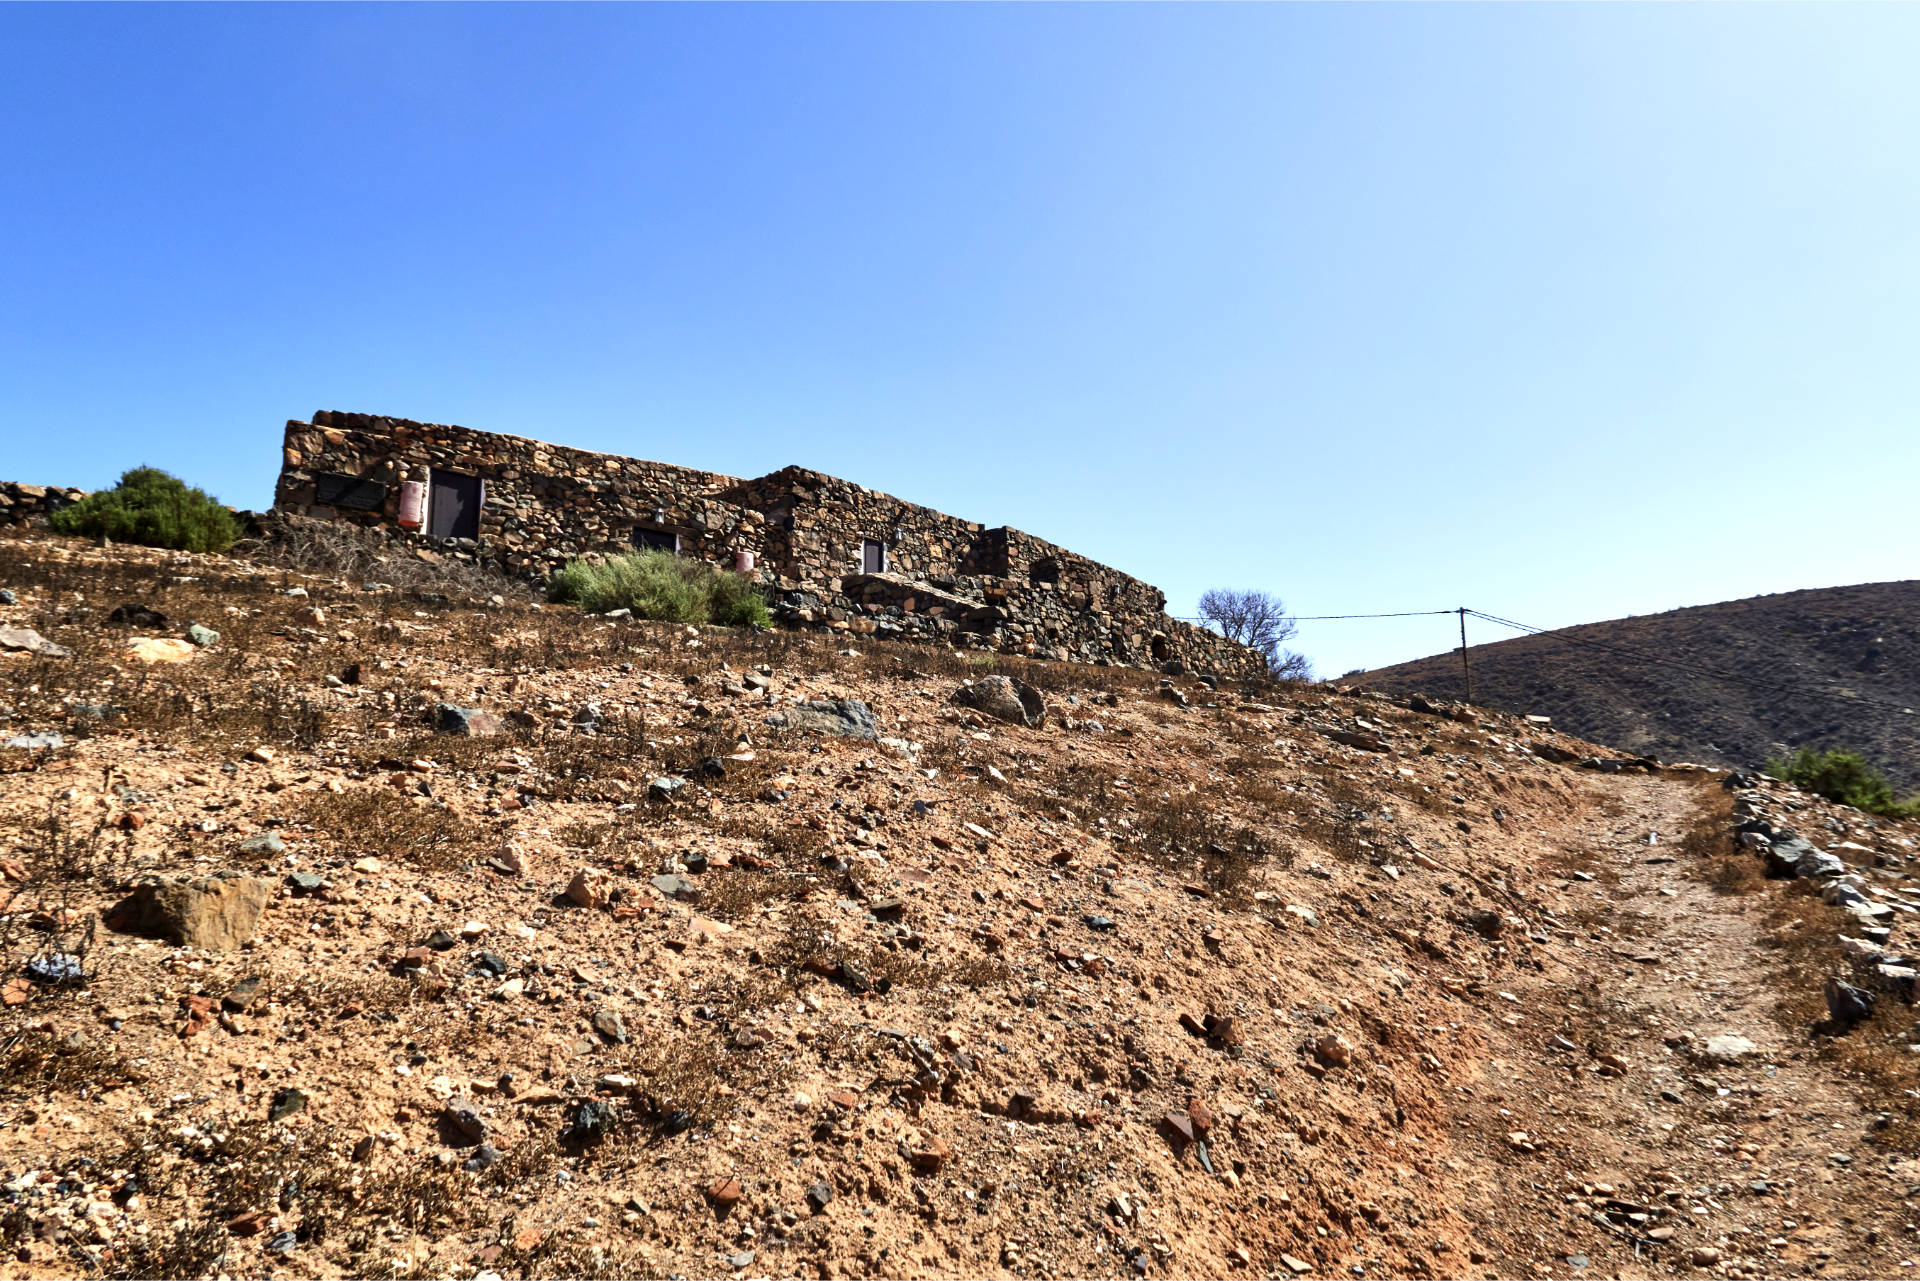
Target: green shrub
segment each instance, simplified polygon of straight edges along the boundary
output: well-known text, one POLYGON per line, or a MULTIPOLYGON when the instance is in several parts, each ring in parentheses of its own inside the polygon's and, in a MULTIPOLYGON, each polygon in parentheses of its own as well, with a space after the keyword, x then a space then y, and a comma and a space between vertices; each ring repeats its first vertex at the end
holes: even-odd
POLYGON ((764 596, 749 576, 722 570, 701 561, 679 558, 663 551, 647 549, 599 560, 571 560, 551 577, 547 591, 550 601, 578 605, 594 613, 626 608, 639 618, 692 624, 712 623, 731 626, 770 625, 771 618, 764 596))
POLYGON ((1897 797, 1891 782, 1858 753, 1838 748, 1824 753, 1803 747, 1789 761, 1771 760, 1766 764, 1766 773, 1832 800, 1870 812, 1895 817, 1907 817, 1920 812, 1920 797, 1901 802, 1897 797))
POLYGON ((224 552, 243 532, 236 516, 206 493, 158 469, 142 466, 124 472, 115 488, 97 492, 49 516, 49 526, 56 532, 95 537, 104 536, 115 541, 196 552, 224 552))

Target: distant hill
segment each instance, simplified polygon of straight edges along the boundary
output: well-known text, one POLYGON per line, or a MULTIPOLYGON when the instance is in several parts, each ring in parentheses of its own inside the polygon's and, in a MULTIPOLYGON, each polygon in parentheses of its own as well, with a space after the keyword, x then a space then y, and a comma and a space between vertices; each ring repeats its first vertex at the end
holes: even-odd
MULTIPOLYGON (((1550 715, 1557 729, 1633 752, 1737 766, 1755 766, 1798 746, 1855 748, 1876 762, 1903 788, 1920 788, 1920 717, 1898 709, 1920 709, 1920 581, 1902 581, 1791 592, 1585 625, 1470 647, 1476 703, 1514 713, 1550 715), (1868 700, 1899 705, 1894 708, 1866 705, 1868 700)), ((1449 698, 1465 697, 1458 650, 1345 678, 1343 682, 1449 698)))

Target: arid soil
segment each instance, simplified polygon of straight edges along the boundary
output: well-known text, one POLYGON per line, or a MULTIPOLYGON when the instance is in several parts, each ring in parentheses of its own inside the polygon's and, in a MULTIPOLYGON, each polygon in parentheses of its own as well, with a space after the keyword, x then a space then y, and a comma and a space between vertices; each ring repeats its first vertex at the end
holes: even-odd
POLYGON ((1779 788, 1734 792, 1700 766, 1611 773, 1579 762, 1612 754, 1496 713, 1307 687, 1212 690, 1201 681, 813 635, 703 631, 294 575, 246 562, 36 538, 0 539, 0 627, 31 628, 67 654, 0 653, 0 739, 57 733, 60 746, 1 748, 0 1228, 5 1276, 1395 1276, 1904 1275, 1918 1256, 1907 1195, 1919 1182, 1910 1006, 1891 989, 1850 1029, 1827 1024, 1823 980, 1863 971, 1838 945, 1856 922, 1734 841, 1736 797, 1841 854, 1892 913, 1898 953, 1915 832, 1779 788), (961 684, 997 674, 1040 688, 1049 712, 1033 729, 954 704, 961 684), (192 883, 194 948, 172 923, 122 906, 156 877, 192 883), (865 704, 877 738, 825 732, 847 704, 865 704), (221 633, 211 645, 161 646, 193 622, 221 633), (264 898, 258 920, 206 904, 264 898))
MULTIPOLYGON (((1904 709, 1920 709, 1920 581, 1899 581, 1781 593, 1566 628, 1532 636, 1514 636, 1493 625, 1470 621, 1475 702, 1515 714, 1549 714, 1560 729, 1620 750, 1750 769, 1802 747, 1862 751, 1903 788, 1920 788, 1920 717, 1904 709)), ((1464 677, 1458 651, 1342 678, 1380 689, 1452 699, 1464 698, 1464 677)))

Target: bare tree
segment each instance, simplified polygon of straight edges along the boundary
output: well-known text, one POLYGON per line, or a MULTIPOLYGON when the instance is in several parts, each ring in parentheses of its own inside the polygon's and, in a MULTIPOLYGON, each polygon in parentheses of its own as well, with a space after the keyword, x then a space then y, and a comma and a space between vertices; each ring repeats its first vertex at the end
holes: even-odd
POLYGON ((1312 679, 1311 663, 1306 656, 1296 651, 1281 649, 1282 644, 1296 635, 1297 627, 1280 598, 1265 591, 1212 589, 1202 594, 1198 604, 1201 616, 1224 635, 1264 655, 1271 672, 1280 680, 1307 681, 1312 679))

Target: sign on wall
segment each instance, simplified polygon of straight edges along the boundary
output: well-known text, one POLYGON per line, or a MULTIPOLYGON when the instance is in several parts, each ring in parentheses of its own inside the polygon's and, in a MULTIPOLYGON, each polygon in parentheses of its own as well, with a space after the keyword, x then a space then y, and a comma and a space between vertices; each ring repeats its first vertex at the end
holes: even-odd
POLYGON ((384 505, 388 488, 387 484, 358 477, 332 473, 320 473, 315 476, 316 490, 315 501, 320 504, 349 509, 373 511, 380 510, 384 505))

